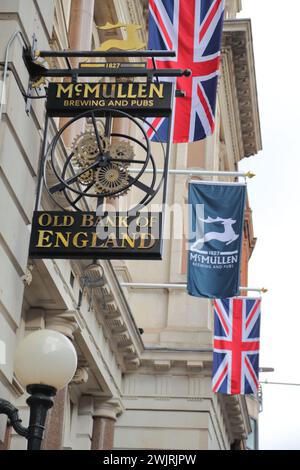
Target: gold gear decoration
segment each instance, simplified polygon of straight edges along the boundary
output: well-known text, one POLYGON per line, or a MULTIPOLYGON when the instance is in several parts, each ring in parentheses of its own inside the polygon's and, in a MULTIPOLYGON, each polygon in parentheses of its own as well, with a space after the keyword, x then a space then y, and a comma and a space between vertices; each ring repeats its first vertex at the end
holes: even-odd
POLYGON ((93 183, 94 181, 94 171, 92 170, 88 170, 79 177, 78 178, 79 182, 83 185, 87 185, 86 186, 93 183))
POLYGON ((122 164, 110 162, 109 164, 103 167, 98 168, 95 172, 95 180, 94 187, 97 194, 105 193, 115 191, 119 191, 119 193, 111 196, 112 197, 120 197, 120 191, 123 195, 126 191, 121 191, 128 185, 128 176, 127 169, 122 164))
MULTIPOLYGON (((95 132, 93 131, 89 131, 87 132, 83 132, 76 137, 73 142, 72 146, 74 155, 72 159, 73 163, 81 168, 84 168, 94 163, 99 153, 99 149, 95 132)), ((109 148, 109 140, 105 137, 99 134, 100 141, 103 149, 103 152, 107 152, 109 148)))
POLYGON ((112 143, 110 150, 110 155, 114 160, 114 158, 121 159, 124 166, 129 166, 131 162, 126 162, 126 160, 130 160, 134 159, 135 154, 134 153, 133 146, 128 142, 124 140, 121 141, 116 143, 112 143))

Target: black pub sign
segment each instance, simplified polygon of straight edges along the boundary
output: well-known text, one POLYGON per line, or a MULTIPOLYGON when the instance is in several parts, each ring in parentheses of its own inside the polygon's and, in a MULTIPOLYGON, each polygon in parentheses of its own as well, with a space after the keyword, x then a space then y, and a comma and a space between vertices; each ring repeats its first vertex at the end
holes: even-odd
POLYGON ((105 83, 101 82, 87 83, 49 83, 47 102, 47 112, 49 116, 60 117, 64 116, 73 117, 86 111, 93 110, 98 116, 102 116, 108 111, 113 114, 114 109, 124 111, 134 116, 143 116, 147 117, 158 116, 166 116, 170 114, 172 109, 173 87, 172 83, 162 82, 147 82, 105 83))
POLYGON ((161 235, 162 217, 161 213, 142 212, 138 214, 131 215, 126 212, 104 212, 101 216, 93 212, 35 211, 33 218, 30 245, 30 257, 35 258, 90 259, 111 259, 162 260, 162 244, 161 235))

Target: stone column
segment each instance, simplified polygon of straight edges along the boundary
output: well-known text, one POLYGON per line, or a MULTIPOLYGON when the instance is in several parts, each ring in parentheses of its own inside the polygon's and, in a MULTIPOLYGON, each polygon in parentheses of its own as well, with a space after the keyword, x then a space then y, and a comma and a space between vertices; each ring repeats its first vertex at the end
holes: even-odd
MULTIPOLYGON (((69 30, 69 39, 70 49, 79 50, 90 50, 91 46, 94 12, 94 0, 72 0, 70 15, 69 30)), ((83 58, 71 58, 73 66, 77 65, 83 58)))
POLYGON ((95 398, 94 401, 93 428, 92 437, 91 450, 108 450, 113 448, 114 442, 114 433, 115 423, 118 415, 122 412, 122 408, 118 399, 113 399, 106 401, 99 398, 95 398))
POLYGON ((66 402, 67 404, 67 398, 68 386, 63 389, 58 391, 54 400, 54 404, 53 408, 49 412, 46 424, 45 436, 43 442, 43 450, 61 450, 63 442, 64 417, 66 402))
MULTIPOLYGON (((68 37, 71 50, 91 50, 91 44, 93 27, 94 11, 94 0, 72 0, 71 6, 68 37)), ((70 146, 75 136, 83 130, 82 122, 80 120, 78 123, 73 125, 71 129, 66 130, 63 134, 66 145, 70 146)), ((84 58, 70 58, 71 65, 76 68, 80 62, 84 61, 84 58)), ((60 121, 60 128, 70 119, 64 118, 63 117, 60 121)))

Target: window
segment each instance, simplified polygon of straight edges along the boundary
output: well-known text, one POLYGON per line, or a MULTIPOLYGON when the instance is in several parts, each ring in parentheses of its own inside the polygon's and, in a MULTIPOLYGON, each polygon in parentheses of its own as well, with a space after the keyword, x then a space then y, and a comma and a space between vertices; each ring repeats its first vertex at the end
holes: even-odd
POLYGON ((75 277, 73 272, 71 270, 70 275, 70 284, 73 289, 75 277))
POLYGON ((251 426, 251 432, 248 436, 246 443, 246 446, 247 450, 257 450, 258 448, 258 429, 257 420, 253 418, 250 418, 251 426))

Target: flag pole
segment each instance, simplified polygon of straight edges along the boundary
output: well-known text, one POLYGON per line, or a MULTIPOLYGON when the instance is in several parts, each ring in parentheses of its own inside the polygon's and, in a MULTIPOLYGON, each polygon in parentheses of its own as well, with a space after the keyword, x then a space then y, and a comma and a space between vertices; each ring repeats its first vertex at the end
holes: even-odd
MULTIPOLYGON (((182 289, 186 289, 187 285, 186 283, 161 283, 141 282, 122 282, 119 284, 123 287, 128 287, 138 289, 178 289, 178 290, 182 289)), ((263 293, 265 293, 269 290, 263 287, 261 288, 253 287, 255 288, 247 287, 239 287, 239 290, 251 291, 255 291, 263 293)))
MULTIPOLYGON (((186 175, 191 177, 194 176, 216 176, 239 177, 252 178, 256 175, 248 170, 248 172, 226 171, 214 171, 195 169, 189 168, 191 169, 169 169, 168 174, 182 175, 186 175)), ((133 173, 139 173, 141 169, 135 168, 129 168, 129 171, 133 173)), ((161 174, 165 171, 162 169, 158 169, 155 171, 159 174, 161 174)), ((146 169, 143 173, 150 173, 153 171, 150 169, 146 169)))
POLYGON ((247 291, 256 291, 261 293, 265 293, 268 292, 268 289, 263 287, 262 288, 258 288, 244 287, 239 287, 239 290, 242 291, 242 290, 247 291))
POLYGON ((271 382, 266 380, 264 381, 260 381, 260 384, 264 384, 279 385, 298 386, 300 386, 300 383, 281 382, 273 382, 273 381, 271 382))

